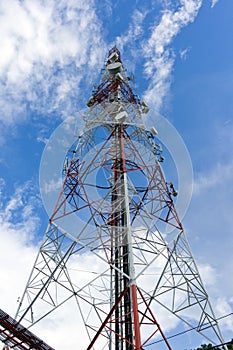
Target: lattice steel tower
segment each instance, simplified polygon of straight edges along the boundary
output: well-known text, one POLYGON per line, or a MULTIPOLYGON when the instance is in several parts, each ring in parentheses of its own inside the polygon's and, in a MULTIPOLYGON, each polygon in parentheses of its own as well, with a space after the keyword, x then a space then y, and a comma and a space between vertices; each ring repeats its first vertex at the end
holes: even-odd
POLYGON ((77 306, 72 312, 78 314, 80 339, 77 349, 137 350, 171 348, 158 322, 163 309, 166 313, 167 322, 173 322, 173 318, 167 317, 168 311, 213 343, 223 343, 223 339, 180 221, 174 205, 173 198, 177 193, 172 184, 167 184, 160 165, 163 160, 161 148, 156 139, 156 128, 147 131, 142 119, 142 113, 148 112, 148 106, 134 94, 121 59, 120 53, 115 46, 109 53, 104 69, 100 85, 96 88, 88 102, 88 111, 84 114, 85 126, 83 134, 79 136, 67 153, 64 163, 63 185, 52 214, 37 257, 17 311, 17 319, 27 327, 41 320, 73 298, 77 306), (158 345, 154 344, 157 339, 163 340, 158 345), (168 226, 172 234, 166 234, 168 226))

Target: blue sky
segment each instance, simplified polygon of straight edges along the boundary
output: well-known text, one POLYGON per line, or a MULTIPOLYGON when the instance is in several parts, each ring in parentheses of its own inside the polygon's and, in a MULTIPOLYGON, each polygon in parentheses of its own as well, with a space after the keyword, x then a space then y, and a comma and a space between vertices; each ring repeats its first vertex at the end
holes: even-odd
MULTIPOLYGON (((187 232, 190 244, 218 317, 231 313, 233 309, 232 209, 233 137, 233 47, 232 43, 233 21, 233 0, 144 0, 140 1, 124 0, 113 1, 33 0, 9 0, 0 3, 0 33, 1 37, 0 76, 0 232, 1 241, 0 250, 0 308, 14 316, 17 305, 17 298, 21 295, 34 260, 40 238, 46 227, 48 218, 40 197, 39 180, 40 161, 44 148, 52 133, 64 119, 75 115, 83 108, 90 95, 93 85, 99 82, 101 69, 109 49, 116 44, 120 50, 125 67, 135 75, 135 86, 137 94, 144 97, 152 111, 158 112, 170 121, 184 140, 192 161, 194 178, 192 200, 183 222, 187 232)), ((220 325, 226 340, 232 339, 233 316, 222 319, 220 325)), ((181 343, 186 350, 198 345, 190 333, 184 340, 174 343, 178 350, 181 343)), ((183 188, 177 188, 181 194, 183 188)), ((176 333, 174 329, 169 334, 176 333)))

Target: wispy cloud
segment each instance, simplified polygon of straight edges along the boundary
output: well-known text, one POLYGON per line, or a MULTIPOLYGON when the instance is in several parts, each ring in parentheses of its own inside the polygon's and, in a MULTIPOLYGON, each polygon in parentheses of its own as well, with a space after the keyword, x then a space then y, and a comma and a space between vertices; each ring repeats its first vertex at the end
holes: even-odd
POLYGON ((169 8, 169 3, 167 9, 165 9, 158 24, 155 24, 150 37, 149 40, 144 42, 144 53, 147 59, 145 66, 145 71, 150 81, 149 86, 145 94, 145 99, 158 110, 160 109, 163 103, 164 97, 168 94, 171 83, 171 76, 175 59, 174 51, 169 46, 171 45, 172 41, 178 34, 183 27, 194 21, 202 4, 202 0, 181 0, 178 8, 174 9, 173 7, 169 8))
POLYGON ((142 54, 140 42, 145 33, 144 22, 147 15, 149 11, 148 9, 140 10, 136 8, 132 11, 131 20, 129 23, 128 29, 123 33, 117 36, 115 40, 116 45, 126 59, 124 58, 124 64, 130 72, 134 72, 137 64, 142 58, 142 54))
POLYGON ((95 65, 99 64, 104 53, 101 32, 101 25, 95 13, 95 5, 93 0, 87 2, 83 0, 76 2, 71 0, 51 1, 36 0, 32 2, 12 0, 0 4, 1 55, 0 60, 0 106, 1 112, 0 121, 7 125, 24 120, 30 111, 49 114, 56 111, 61 116, 65 117, 78 107, 73 98, 78 96, 80 82, 96 71, 95 65), (82 73, 85 66, 85 75, 82 73))
POLYGON ((224 184, 228 179, 228 181, 232 179, 233 167, 233 162, 231 161, 225 164, 217 163, 215 167, 208 172, 206 173, 198 174, 196 179, 194 183, 194 189, 193 194, 196 195, 203 194, 205 191, 210 190, 216 188, 221 184, 224 184))
POLYGON ((51 179, 49 183, 44 183, 44 187, 43 190, 45 193, 46 194, 51 193, 49 192, 54 192, 55 190, 56 194, 58 190, 60 190, 62 185, 60 177, 57 179, 51 179))
POLYGON ((132 42, 133 43, 141 36, 143 32, 143 28, 142 25, 148 11, 146 10, 142 12, 137 9, 135 9, 132 15, 132 20, 130 24, 129 25, 128 31, 122 35, 117 37, 116 39, 116 43, 119 49, 123 50, 126 45, 132 46, 132 42))
POLYGON ((212 0, 211 7, 212 8, 216 5, 219 0, 212 0))
POLYGON ((186 60, 191 49, 191 47, 188 47, 182 50, 180 50, 179 55, 180 53, 180 58, 185 61, 186 60))
POLYGON ((38 227, 39 221, 40 221, 38 215, 35 214, 37 209, 41 207, 41 201, 38 194, 38 188, 34 185, 32 181, 28 181, 24 184, 17 187, 11 197, 9 199, 6 193, 5 185, 4 179, 1 179, 2 189, 3 194, 1 198, 0 205, 1 210, 0 213, 0 228, 6 228, 18 230, 22 230, 20 238, 23 240, 34 239, 34 235, 38 227))

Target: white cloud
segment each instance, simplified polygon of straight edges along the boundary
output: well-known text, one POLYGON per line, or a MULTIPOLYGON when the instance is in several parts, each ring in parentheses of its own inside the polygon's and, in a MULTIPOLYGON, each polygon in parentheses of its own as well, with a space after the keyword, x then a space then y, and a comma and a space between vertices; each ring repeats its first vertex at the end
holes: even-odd
POLYGON ((192 48, 188 47, 182 50, 180 50, 179 55, 180 53, 180 57, 182 60, 186 60, 191 49, 192 48))
POLYGON ((207 287, 214 286, 217 282, 217 273, 215 269, 209 264, 200 264, 202 265, 198 265, 198 267, 201 277, 205 283, 205 284, 207 287))
POLYGON ((42 190, 45 194, 49 194, 51 192, 55 192, 57 195, 57 191, 61 189, 62 183, 60 175, 59 177, 55 179, 51 179, 49 182, 45 182, 43 185, 43 189, 42 190))
POLYGON ((35 190, 30 182, 29 182, 17 188, 13 196, 4 202, 1 202, 0 223, 0 236, 1 240, 0 249, 0 255, 1 277, 0 290, 1 308, 12 315, 15 313, 17 304, 16 305, 17 298, 22 292, 25 285, 26 277, 29 273, 32 259, 36 253, 36 249, 32 243, 40 221, 37 215, 35 215, 35 209, 41 204, 33 193, 35 190))
POLYGON ((224 184, 224 182, 228 181, 232 179, 233 167, 233 163, 231 160, 230 162, 225 164, 217 163, 215 167, 208 172, 203 174, 198 174, 196 179, 194 183, 194 188, 193 193, 194 195, 198 195, 207 190, 218 188, 219 185, 224 184))
MULTIPOLYGON (((226 298, 222 297, 218 297, 215 304, 216 317, 228 316, 226 315, 232 314, 233 310, 233 306, 231 302, 227 301, 226 298)), ((227 329, 231 331, 233 327, 233 315, 230 316, 232 317, 227 317, 221 318, 220 322, 221 324, 222 329, 227 329)))
POLYGON ((149 11, 147 9, 142 11, 137 9, 135 9, 132 13, 130 22, 127 31, 120 35, 116 37, 114 44, 116 43, 117 48, 119 49, 121 53, 124 58, 123 62, 125 66, 129 72, 134 72, 137 62, 142 58, 142 54, 140 44, 140 39, 144 36, 145 32, 144 25, 144 21, 149 11))
MULTIPOLYGON (((3 191, 6 183, 5 184, 5 179, 4 178, 0 178, 0 195, 2 199, 4 195, 3 191)), ((2 203, 0 203, 0 210, 2 206, 2 203)))
POLYGON ((0 62, 0 105, 1 113, 0 120, 7 125, 25 120, 28 109, 38 111, 46 114, 59 110, 59 114, 65 117, 77 108, 76 104, 71 102, 73 98, 78 96, 80 80, 88 78, 91 73, 96 72, 95 65, 102 61, 104 44, 101 38, 101 26, 95 12, 94 0, 87 2, 83 0, 78 2, 71 0, 51 1, 36 0, 32 2, 27 0, 20 1, 16 0, 1 2, 0 9, 1 53, 0 62), (85 75, 82 73, 85 66, 85 75))
POLYGON ((216 5, 219 0, 212 0, 211 7, 212 8, 216 5))
POLYGON ((136 9, 133 13, 131 19, 132 17, 132 22, 130 23, 129 28, 126 34, 117 37, 116 40, 116 44, 120 51, 123 51, 124 47, 127 45, 131 46, 134 41, 139 37, 140 37, 143 32, 142 24, 146 16, 148 11, 143 12, 136 9))
POLYGON ((147 75, 151 75, 151 79, 149 85, 149 86, 144 95, 144 97, 148 104, 158 110, 161 108, 165 97, 168 95, 171 83, 171 75, 174 63, 174 56, 168 51, 162 56, 153 58, 153 62, 150 66, 149 60, 145 66, 147 75))
POLYGON ((164 97, 168 94, 171 83, 171 75, 175 58, 173 52, 169 47, 173 40, 178 34, 183 27, 194 21, 202 4, 202 0, 181 0, 179 8, 175 10, 173 9, 166 9, 163 13, 159 23, 153 27, 152 33, 148 41, 144 43, 144 53, 147 59, 145 66, 145 71, 147 75, 151 80, 148 88, 145 94, 145 98, 149 104, 153 105, 155 109, 159 110, 162 105, 164 97))
MULTIPOLYGON (((221 281, 222 275, 225 273, 220 273, 218 270, 208 263, 204 264, 198 264, 198 268, 202 279, 206 288, 209 299, 212 306, 216 318, 219 319, 219 325, 222 331, 231 331, 233 326, 233 316, 229 315, 233 312, 233 300, 231 300, 225 296, 224 286, 221 281)), ((229 274, 226 272, 226 278, 229 278, 229 274)))

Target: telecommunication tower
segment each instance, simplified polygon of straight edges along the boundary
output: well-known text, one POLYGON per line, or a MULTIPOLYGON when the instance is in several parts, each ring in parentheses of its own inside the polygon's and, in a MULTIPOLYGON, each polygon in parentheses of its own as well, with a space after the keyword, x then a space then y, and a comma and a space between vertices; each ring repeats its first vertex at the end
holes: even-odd
POLYGON ((161 309, 166 311, 167 322, 173 322, 173 318, 168 317, 168 312, 182 320, 188 328, 195 330, 215 345, 223 342, 221 333, 176 210, 173 199, 177 194, 172 183, 167 184, 160 164, 163 160, 161 147, 157 142, 155 127, 147 131, 141 115, 148 112, 149 107, 134 94, 131 83, 122 62, 120 53, 115 46, 110 51, 103 71, 101 83, 94 91, 88 103, 88 109, 84 115, 85 125, 83 134, 79 136, 68 151, 64 164, 63 185, 56 203, 34 265, 18 308, 16 319, 29 327, 47 317, 72 299, 78 307, 71 312, 79 314, 79 325, 80 341, 76 348, 82 350, 101 349, 116 350, 171 349, 160 323, 161 309), (162 340, 159 345, 154 344, 157 339, 162 340), (172 230, 172 234, 165 233, 172 230), (72 224, 74 216, 76 221, 72 224))

